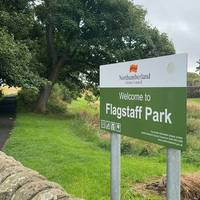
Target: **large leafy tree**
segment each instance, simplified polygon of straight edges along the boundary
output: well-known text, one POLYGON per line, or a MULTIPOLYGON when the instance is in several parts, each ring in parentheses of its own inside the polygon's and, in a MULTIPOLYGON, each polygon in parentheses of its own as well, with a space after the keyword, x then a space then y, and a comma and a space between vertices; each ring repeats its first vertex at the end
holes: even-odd
POLYGON ((131 59, 137 59, 147 57, 170 54, 174 53, 174 47, 165 34, 160 34, 157 29, 153 29, 146 24, 145 19, 146 11, 136 6, 126 0, 45 0, 35 7, 37 19, 38 23, 42 25, 45 36, 41 42, 43 47, 41 51, 47 53, 43 61, 46 61, 47 70, 46 77, 51 83, 41 89, 36 110, 42 112, 46 111, 46 105, 51 92, 52 87, 55 82, 61 81, 67 84, 73 83, 80 84, 80 74, 86 81, 83 82, 95 87, 98 83, 98 68, 100 64, 123 61, 131 59))
POLYGON ((173 45, 168 39, 167 34, 162 34, 155 28, 151 28, 145 21, 146 11, 138 6, 134 6, 129 0, 49 0, 33 1, 26 0, 16 1, 12 0, 10 1, 3 1, 4 5, 7 9, 10 16, 17 14, 19 20, 16 22, 22 24, 26 27, 23 31, 16 27, 16 31, 11 27, 7 26, 7 29, 12 32, 17 40, 19 40, 27 45, 32 54, 32 61, 29 67, 34 73, 38 73, 42 77, 48 79, 47 84, 43 85, 40 89, 36 110, 40 112, 45 112, 47 103, 53 86, 56 82, 61 82, 67 86, 70 90, 77 90, 83 87, 95 87, 98 85, 99 73, 99 65, 107 63, 120 62, 128 60, 144 58, 162 55, 171 54, 175 53, 173 45), (26 20, 20 17, 26 15, 26 20))

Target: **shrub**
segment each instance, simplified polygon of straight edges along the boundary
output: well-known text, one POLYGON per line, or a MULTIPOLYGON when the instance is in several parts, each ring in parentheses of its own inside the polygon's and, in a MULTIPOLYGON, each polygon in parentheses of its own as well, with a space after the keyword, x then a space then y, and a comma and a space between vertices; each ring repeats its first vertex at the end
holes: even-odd
POLYGON ((55 84, 52 89, 51 96, 50 95, 50 100, 59 99, 60 100, 64 100, 64 86, 59 84, 55 84))
POLYGON ((200 96, 200 86, 191 86, 193 87, 188 87, 187 90, 187 97, 190 98, 199 98, 200 96))
POLYGON ((190 118, 187 120, 187 133, 189 134, 193 133, 191 134, 195 133, 200 132, 200 119, 190 118))
MULTIPOLYGON (((63 85, 59 84, 55 84, 52 90, 51 95, 48 102, 47 108, 49 113, 66 113, 67 111, 67 103, 71 101, 71 95, 68 89, 63 85)), ((33 87, 29 88, 24 88, 19 92, 18 97, 18 107, 22 110, 33 111, 36 105, 38 94, 38 89, 37 89, 33 87)))
POLYGON ((93 95, 93 93, 89 91, 85 91, 84 95, 84 99, 89 103, 94 103, 99 99, 97 97, 93 95))
POLYGON ((37 99, 38 93, 38 89, 33 87, 29 88, 24 88, 20 91, 19 91, 17 100, 18 104, 18 108, 22 110, 33 111, 33 110, 35 107, 37 99))
POLYGON ((61 113, 65 114, 67 111, 67 104, 64 102, 60 100, 56 100, 57 99, 53 100, 50 100, 48 103, 48 112, 53 113, 61 113))
POLYGON ((54 113, 63 113, 63 114, 67 112, 67 108, 66 93, 66 89, 63 85, 59 84, 55 84, 52 90, 51 96, 50 96, 47 107, 49 112, 54 113))
POLYGON ((132 143, 131 145, 130 141, 126 140, 122 140, 121 145, 121 153, 124 154, 129 154, 133 153, 132 147, 132 143))

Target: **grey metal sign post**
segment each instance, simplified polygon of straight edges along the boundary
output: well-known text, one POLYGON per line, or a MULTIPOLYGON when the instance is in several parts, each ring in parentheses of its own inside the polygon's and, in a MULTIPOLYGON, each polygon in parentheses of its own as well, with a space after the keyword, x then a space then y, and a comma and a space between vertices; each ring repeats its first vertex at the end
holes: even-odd
POLYGON ((180 200, 181 192, 181 177, 180 173, 181 169, 181 152, 180 150, 170 149, 170 147, 167 151, 167 200, 180 200))
POLYGON ((110 185, 111 196, 111 200, 120 200, 120 165, 120 146, 121 138, 120 134, 115 133, 111 133, 111 165, 110 172, 111 176, 110 185))

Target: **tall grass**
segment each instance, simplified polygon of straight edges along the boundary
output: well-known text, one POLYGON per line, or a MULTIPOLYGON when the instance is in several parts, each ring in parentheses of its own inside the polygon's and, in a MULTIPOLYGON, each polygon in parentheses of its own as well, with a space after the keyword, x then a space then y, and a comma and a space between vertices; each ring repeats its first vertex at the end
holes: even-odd
POLYGON ((188 100, 187 105, 187 130, 188 134, 200 134, 200 103, 196 103, 191 100, 188 100))

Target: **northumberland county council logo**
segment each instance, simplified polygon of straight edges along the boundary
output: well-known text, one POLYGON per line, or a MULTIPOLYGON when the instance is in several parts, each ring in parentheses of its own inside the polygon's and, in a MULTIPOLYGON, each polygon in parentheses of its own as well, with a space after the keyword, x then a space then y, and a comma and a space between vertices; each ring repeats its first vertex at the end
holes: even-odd
POLYGON ((132 64, 129 69, 129 72, 132 73, 137 73, 138 69, 138 65, 136 64, 132 64))
POLYGON ((128 73, 125 75, 121 75, 120 73, 119 78, 122 81, 129 81, 125 83, 127 84, 131 84, 133 83, 137 84, 141 84, 142 82, 142 80, 146 79, 150 79, 151 75, 150 73, 146 74, 140 73, 138 73, 138 68, 139 68, 137 64, 132 64, 129 68, 129 73, 128 73), (130 82, 130 81, 134 81, 135 82, 130 82))

